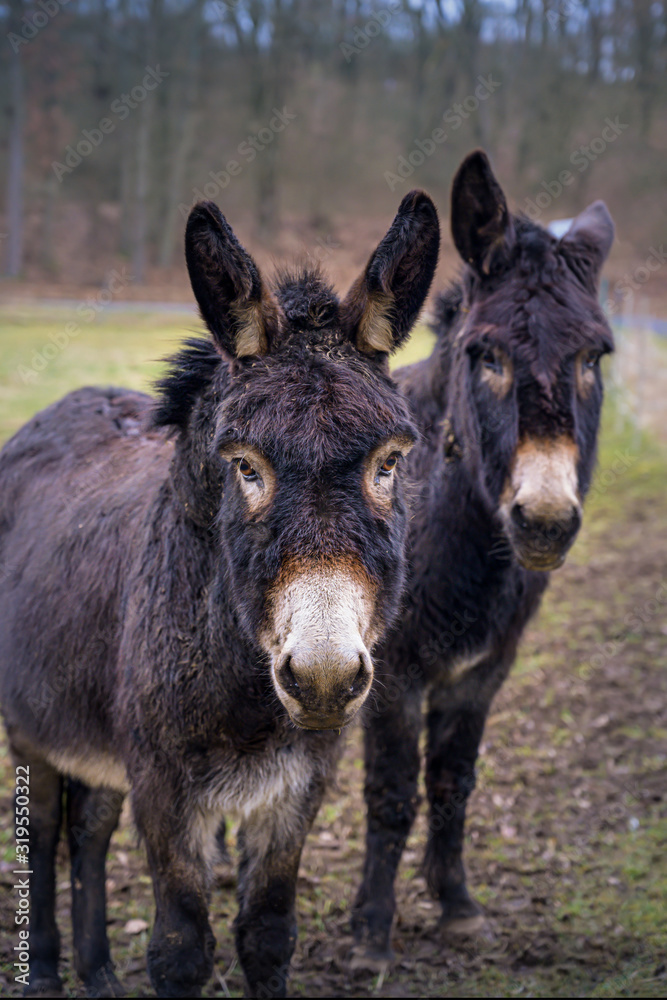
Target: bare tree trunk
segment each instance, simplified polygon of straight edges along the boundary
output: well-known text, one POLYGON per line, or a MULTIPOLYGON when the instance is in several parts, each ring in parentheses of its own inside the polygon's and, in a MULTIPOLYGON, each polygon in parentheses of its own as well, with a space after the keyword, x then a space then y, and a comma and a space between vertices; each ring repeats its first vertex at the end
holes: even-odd
POLYGON ((134 241, 132 259, 133 280, 138 283, 143 283, 145 279, 147 259, 147 236, 149 175, 150 111, 146 99, 142 104, 139 112, 140 116, 138 125, 136 169, 135 210, 134 241))
MULTIPOLYGON (((136 172, 134 241, 132 259, 133 280, 141 284, 145 281, 148 258, 148 237, 149 203, 151 172, 151 129, 154 112, 153 95, 149 94, 143 99, 139 112, 137 143, 136 172)), ((156 62, 158 28, 162 12, 162 0, 151 0, 146 29, 146 50, 147 65, 154 66, 156 62)))
POLYGON ((58 185, 55 175, 51 172, 45 183, 44 219, 41 234, 41 245, 42 265, 47 273, 55 276, 58 271, 58 261, 54 244, 54 222, 55 208, 58 192, 58 185))
POLYGON ((167 206, 160 244, 159 263, 161 267, 168 267, 172 264, 175 244, 177 224, 179 218, 176 207, 183 184, 188 160, 194 146, 197 127, 200 116, 198 111, 191 109, 186 112, 182 121, 180 142, 171 156, 171 168, 169 176, 167 192, 167 206))
MULTIPOLYGON (((9 276, 16 277, 21 273, 23 264, 23 198, 25 102, 23 70, 20 45, 10 57, 10 111, 11 121, 9 135, 9 163, 7 189, 8 244, 6 269, 9 276)), ((9 22, 10 32, 20 35, 23 6, 21 0, 10 0, 10 13, 9 22)))
POLYGON ((656 92, 653 70, 653 49, 654 17, 650 0, 632 0, 632 4, 636 30, 636 60, 637 66, 636 85, 640 103, 640 131, 642 136, 646 136, 649 131, 653 114, 653 108, 656 92))
MULTIPOLYGON (((202 52, 201 37, 203 0, 194 0, 189 23, 186 62, 184 74, 183 99, 169 108, 171 118, 178 121, 177 141, 169 153, 170 169, 167 177, 164 204, 164 218, 160 236, 159 263, 162 268, 170 266, 173 258, 177 228, 181 221, 176 207, 181 195, 189 158, 195 143, 198 124, 201 118, 199 92, 202 52)), ((181 88, 171 92, 177 95, 181 88)))

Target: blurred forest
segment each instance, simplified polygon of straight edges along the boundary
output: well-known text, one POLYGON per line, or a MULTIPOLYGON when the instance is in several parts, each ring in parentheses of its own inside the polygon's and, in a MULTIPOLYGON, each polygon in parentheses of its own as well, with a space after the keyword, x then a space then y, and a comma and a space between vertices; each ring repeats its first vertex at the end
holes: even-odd
POLYGON ((0 270, 6 275, 52 285, 101 283, 115 267, 127 266, 134 284, 186 285, 180 254, 185 215, 198 196, 216 200, 255 252, 259 244, 268 256, 303 248, 323 260, 345 243, 361 261, 403 197, 415 185, 430 190, 446 217, 450 180, 463 154, 483 145, 514 205, 542 221, 572 215, 598 196, 606 199, 618 224, 617 272, 659 253, 667 222, 667 1, 645 0, 330 0, 4 0, 0 77, 3 95, 1 183, 6 194, 0 220, 0 270))

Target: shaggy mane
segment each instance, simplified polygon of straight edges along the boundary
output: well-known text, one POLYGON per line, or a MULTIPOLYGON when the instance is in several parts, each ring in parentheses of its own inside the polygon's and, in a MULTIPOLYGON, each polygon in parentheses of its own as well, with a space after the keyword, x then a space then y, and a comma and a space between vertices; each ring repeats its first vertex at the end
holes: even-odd
POLYGON ((158 395, 152 418, 152 425, 156 427, 172 426, 178 428, 185 427, 196 398, 208 389, 221 362, 221 358, 212 341, 203 337, 187 339, 178 352, 169 358, 169 366, 165 374, 153 384, 158 395))

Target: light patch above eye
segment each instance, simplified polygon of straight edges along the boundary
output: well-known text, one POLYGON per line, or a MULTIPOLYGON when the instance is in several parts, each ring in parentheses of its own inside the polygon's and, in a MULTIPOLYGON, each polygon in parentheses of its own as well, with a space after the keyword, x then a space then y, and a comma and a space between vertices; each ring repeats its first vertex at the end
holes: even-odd
POLYGON ((232 463, 235 468, 237 480, 247 503, 250 513, 256 516, 266 513, 273 499, 276 489, 276 476, 269 462, 256 448, 238 442, 222 448, 220 453, 223 458, 232 463))
POLYGON ((414 443, 410 438, 402 437, 387 440, 373 450, 368 456, 364 464, 362 485, 365 494, 374 505, 380 507, 384 513, 391 509, 394 487, 395 473, 403 457, 408 454, 414 443))
POLYGON ((500 399, 504 398, 508 393, 513 383, 513 366, 510 359, 500 347, 490 346, 482 349, 478 361, 480 373, 480 381, 489 387, 492 392, 500 399))

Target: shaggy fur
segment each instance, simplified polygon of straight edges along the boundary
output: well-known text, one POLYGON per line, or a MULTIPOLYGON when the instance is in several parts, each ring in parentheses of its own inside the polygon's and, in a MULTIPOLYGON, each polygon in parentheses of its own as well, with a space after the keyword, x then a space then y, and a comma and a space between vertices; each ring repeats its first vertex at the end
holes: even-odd
MULTIPOLYGON (((409 457, 412 503, 408 597, 404 613, 381 648, 377 670, 380 683, 375 703, 367 708, 366 749, 367 855, 354 913, 356 936, 369 956, 388 957, 394 907, 395 872, 416 812, 423 694, 428 694, 426 781, 430 813, 425 869, 429 887, 441 904, 443 921, 452 930, 470 930, 481 911, 467 893, 462 855, 466 800, 475 784, 475 762, 489 706, 514 662, 517 644, 548 583, 548 574, 523 568, 498 513, 519 443, 528 436, 544 442, 572 438, 577 452, 578 494, 585 496, 594 464, 603 385, 596 358, 613 348, 611 333, 597 301, 596 282, 614 230, 601 202, 585 212, 561 241, 526 219, 511 216, 484 154, 475 152, 461 166, 452 195, 452 228, 457 247, 468 264, 460 281, 437 299, 435 329, 438 340, 430 359, 401 370, 396 375, 422 429, 422 438, 409 457), (488 349, 501 349, 512 388, 501 398, 490 389, 487 376, 497 362, 488 349), (584 395, 577 389, 577 371, 582 365, 590 387, 584 395)), ((557 524, 544 524, 544 543, 552 559, 564 554, 573 537, 557 524)))
MULTIPOLYGON (((259 635, 269 613, 269 591, 286 566, 350 562, 372 587, 374 633, 381 637, 396 613, 403 583, 406 512, 399 476, 393 482, 391 501, 379 514, 361 489, 365 461, 385 438, 414 439, 415 430, 405 402, 388 374, 387 355, 358 348, 359 326, 319 274, 307 271, 281 277, 273 292, 264 285, 257 269, 214 204, 196 205, 186 230, 186 254, 192 285, 213 338, 190 341, 173 360, 156 399, 122 390, 82 388, 35 416, 1 451, 0 465, 0 695, 12 753, 30 771, 31 991, 59 989, 54 867, 65 793, 72 871, 75 966, 90 995, 125 995, 114 975, 106 936, 104 858, 127 790, 153 877, 157 916, 147 957, 151 980, 158 996, 196 996, 212 972, 214 942, 207 916, 210 867, 218 824, 227 810, 241 817, 237 947, 250 995, 283 995, 295 934, 294 896, 301 849, 337 755, 340 733, 297 729, 277 697, 259 635), (254 447, 271 463, 277 487, 262 517, 249 513, 238 461, 223 461, 220 451, 236 441, 254 447)), ((437 259, 439 235, 436 211, 427 196, 415 191, 404 199, 393 228, 370 260, 394 303, 392 349, 406 337, 424 301, 437 259), (404 288, 402 273, 420 269, 420 288, 404 288)))

